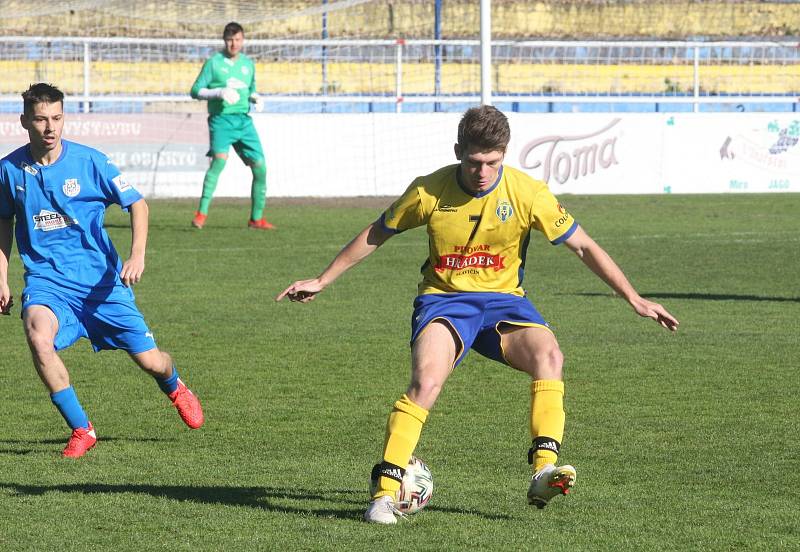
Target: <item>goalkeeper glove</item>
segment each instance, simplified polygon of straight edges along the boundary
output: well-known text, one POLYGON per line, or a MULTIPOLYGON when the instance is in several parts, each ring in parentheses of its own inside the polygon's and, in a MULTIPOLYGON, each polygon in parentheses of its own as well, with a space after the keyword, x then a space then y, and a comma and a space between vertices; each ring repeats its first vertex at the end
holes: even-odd
POLYGON ((222 89, 221 96, 225 104, 231 105, 237 103, 240 98, 238 91, 229 87, 222 89))
POLYGON ((250 103, 254 105, 255 110, 258 112, 262 112, 264 107, 264 103, 262 98, 256 93, 252 93, 249 98, 250 103))

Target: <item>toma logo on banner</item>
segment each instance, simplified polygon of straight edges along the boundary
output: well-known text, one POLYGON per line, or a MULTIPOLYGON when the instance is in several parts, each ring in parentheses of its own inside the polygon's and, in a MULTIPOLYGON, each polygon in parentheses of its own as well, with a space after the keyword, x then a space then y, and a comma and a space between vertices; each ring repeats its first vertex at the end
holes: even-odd
POLYGON ((571 136, 567 135, 554 135, 541 137, 528 142, 520 152, 520 164, 522 168, 531 170, 543 167, 542 180, 549 183, 551 176, 560 184, 565 184, 570 178, 576 180, 580 177, 595 173, 599 169, 607 169, 618 162, 615 149, 618 136, 612 134, 611 130, 620 122, 621 118, 615 118, 609 124, 597 131, 585 134, 571 136))

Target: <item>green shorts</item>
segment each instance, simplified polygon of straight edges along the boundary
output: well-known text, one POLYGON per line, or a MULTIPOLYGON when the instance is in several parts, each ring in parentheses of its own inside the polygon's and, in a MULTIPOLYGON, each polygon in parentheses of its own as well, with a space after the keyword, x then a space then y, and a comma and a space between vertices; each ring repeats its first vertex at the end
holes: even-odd
POLYGON ((240 114, 224 114, 210 115, 208 119, 210 142, 210 148, 207 154, 210 158, 219 153, 227 154, 231 144, 240 158, 256 162, 265 160, 259 137, 251 118, 248 114, 242 113, 240 114))

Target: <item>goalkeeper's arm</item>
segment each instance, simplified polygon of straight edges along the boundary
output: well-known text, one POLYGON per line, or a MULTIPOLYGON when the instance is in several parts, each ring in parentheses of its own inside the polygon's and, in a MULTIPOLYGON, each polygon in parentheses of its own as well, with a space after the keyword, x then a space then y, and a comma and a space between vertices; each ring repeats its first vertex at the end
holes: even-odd
POLYGON ((216 88, 212 89, 206 88, 201 88, 197 93, 197 97, 204 100, 215 99, 222 99, 227 104, 233 104, 239 101, 239 94, 235 89, 228 87, 223 88, 216 88))

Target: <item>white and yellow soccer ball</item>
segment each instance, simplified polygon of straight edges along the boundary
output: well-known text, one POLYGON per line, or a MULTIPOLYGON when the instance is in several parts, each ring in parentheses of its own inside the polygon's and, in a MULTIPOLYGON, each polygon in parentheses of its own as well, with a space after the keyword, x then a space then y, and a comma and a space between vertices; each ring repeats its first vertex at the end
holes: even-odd
MULTIPOLYGON (((395 500, 395 509, 404 514, 413 514, 423 509, 432 498, 434 486, 433 477, 429 467, 419 458, 412 456, 408 464, 395 500)), ((377 487, 377 477, 372 477, 370 483, 370 494, 373 495, 377 487)))

